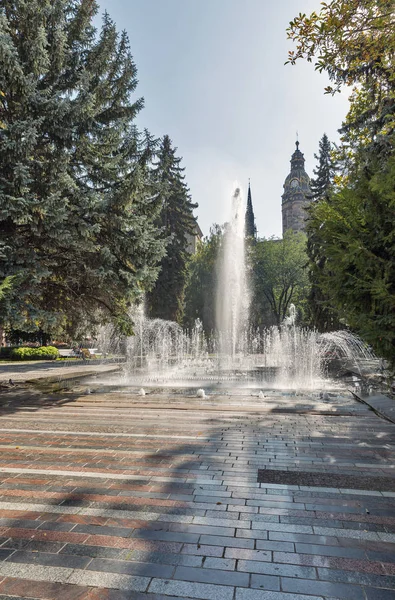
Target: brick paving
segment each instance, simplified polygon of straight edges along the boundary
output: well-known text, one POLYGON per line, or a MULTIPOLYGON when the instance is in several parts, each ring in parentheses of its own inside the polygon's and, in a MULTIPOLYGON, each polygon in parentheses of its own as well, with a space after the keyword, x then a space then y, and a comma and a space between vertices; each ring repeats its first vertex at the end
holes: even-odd
POLYGON ((152 394, 142 397, 128 393, 108 393, 80 396, 70 393, 43 398, 7 391, 0 398, 0 600, 23 598, 38 600, 181 600, 187 598, 208 600, 394 600, 395 596, 395 492, 379 490, 258 483, 258 469, 325 473, 349 476, 385 478, 395 478, 395 427, 346 394, 322 403, 317 395, 285 396, 274 394, 261 402, 247 394, 214 396, 205 400, 174 394, 152 394))

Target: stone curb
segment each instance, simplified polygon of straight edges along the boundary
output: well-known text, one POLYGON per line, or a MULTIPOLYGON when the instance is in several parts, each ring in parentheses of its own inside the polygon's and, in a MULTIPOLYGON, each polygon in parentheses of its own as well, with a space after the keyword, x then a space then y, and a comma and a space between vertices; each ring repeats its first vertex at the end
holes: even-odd
POLYGON ((355 398, 369 407, 379 416, 384 419, 394 424, 395 424, 395 401, 388 397, 380 394, 372 396, 364 396, 356 394, 353 390, 349 390, 355 398))

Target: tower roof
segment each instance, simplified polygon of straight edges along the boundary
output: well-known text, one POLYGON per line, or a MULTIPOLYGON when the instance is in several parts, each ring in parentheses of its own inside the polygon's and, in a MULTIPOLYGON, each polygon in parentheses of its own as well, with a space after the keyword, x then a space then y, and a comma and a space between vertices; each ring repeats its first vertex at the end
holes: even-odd
POLYGON ((255 218, 253 210, 252 199, 250 180, 249 181, 246 210, 245 219, 245 233, 247 237, 255 238, 256 234, 255 218))
POLYGON ((295 170, 296 169, 303 169, 304 171, 304 167, 305 161, 303 153, 299 150, 299 142, 298 139, 295 143, 296 145, 296 149, 291 158, 291 171, 295 170))

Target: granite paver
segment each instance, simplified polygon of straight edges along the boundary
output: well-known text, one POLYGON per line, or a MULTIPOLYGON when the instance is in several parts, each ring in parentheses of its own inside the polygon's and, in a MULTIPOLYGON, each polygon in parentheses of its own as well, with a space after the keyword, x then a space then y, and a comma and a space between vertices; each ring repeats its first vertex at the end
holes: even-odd
POLYGON ((81 395, 65 391, 53 397, 24 393, 18 397, 9 390, 0 396, 0 600, 7 597, 46 600, 143 600, 187 599, 208 600, 384 600, 395 597, 395 494, 379 481, 395 480, 395 425, 383 420, 345 391, 331 397, 325 404, 312 391, 299 396, 269 392, 263 402, 247 391, 217 395, 205 400, 179 394, 149 393, 144 398, 131 393, 100 393, 81 395), (311 472, 310 483, 315 483, 314 472, 335 475, 336 486, 283 484, 280 473, 311 472), (350 489, 354 477, 375 477, 377 489, 350 489), (258 469, 277 471, 280 483, 258 482, 258 469))

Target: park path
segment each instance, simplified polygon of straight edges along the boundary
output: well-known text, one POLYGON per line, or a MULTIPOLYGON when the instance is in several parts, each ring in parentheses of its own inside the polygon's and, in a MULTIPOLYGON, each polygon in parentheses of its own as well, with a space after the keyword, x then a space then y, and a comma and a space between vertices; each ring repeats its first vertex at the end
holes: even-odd
POLYGON ((347 488, 347 475, 395 478, 395 425, 385 421, 346 394, 323 403, 315 396, 273 396, 258 402, 258 398, 217 396, 205 400, 177 395, 94 394, 82 396, 67 392, 51 397, 32 396, 25 392, 20 397, 12 390, 0 395, 0 598, 31 598, 43 600, 165 600, 191 598, 206 600, 393 600, 395 596, 395 492, 347 488), (344 488, 257 483, 258 469, 344 474, 344 488))
POLYGON ((117 371, 119 368, 119 364, 101 364, 98 360, 97 362, 92 360, 85 363, 66 362, 62 363, 58 361, 12 362, 4 362, 0 363, 0 383, 7 383, 10 379, 14 382, 19 383, 29 381, 39 380, 43 378, 47 378, 63 380, 96 374, 103 374, 117 371))

